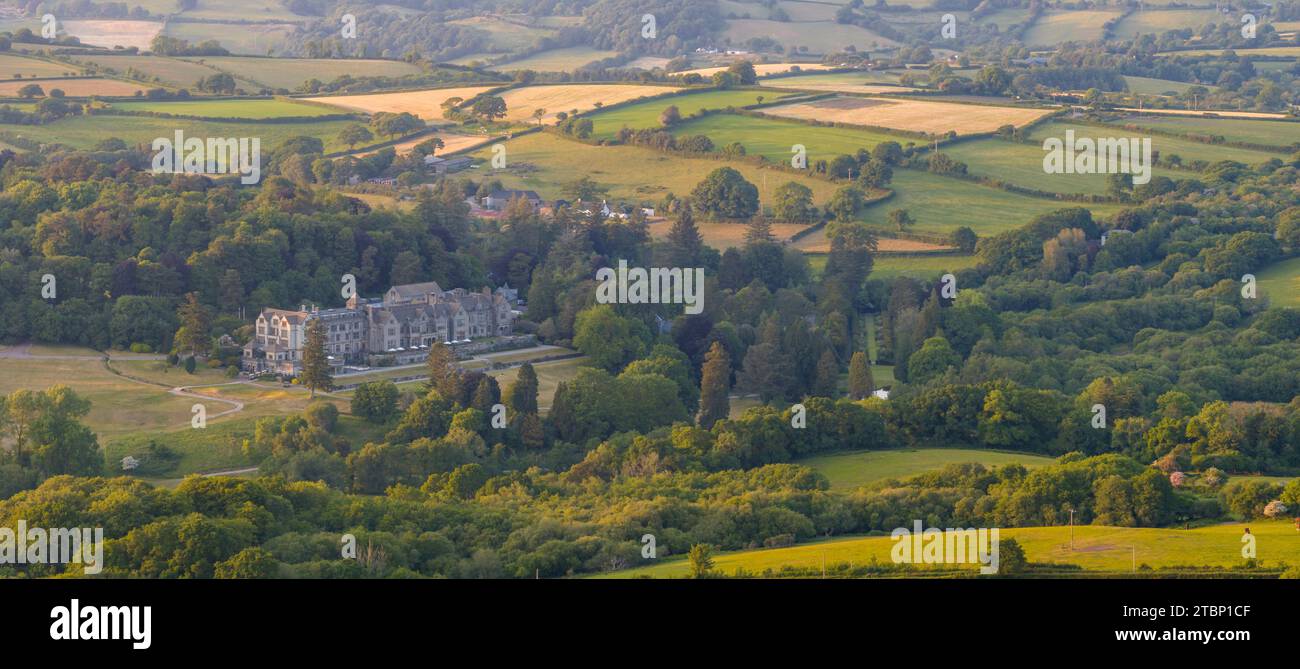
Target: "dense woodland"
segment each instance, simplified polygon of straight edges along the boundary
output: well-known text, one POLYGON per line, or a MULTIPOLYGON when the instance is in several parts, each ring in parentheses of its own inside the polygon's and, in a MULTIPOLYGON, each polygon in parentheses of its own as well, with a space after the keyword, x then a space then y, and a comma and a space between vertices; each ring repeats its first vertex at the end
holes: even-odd
MULTIPOLYGON (((1127 207, 1105 220, 1070 202, 1013 230, 981 239, 965 228, 951 239, 980 262, 956 274, 956 297, 944 297, 939 282, 873 276, 878 238, 855 214, 901 170, 924 170, 962 178, 966 168, 940 151, 888 142, 812 165, 811 177, 836 183, 835 197, 819 203, 795 180, 780 186, 769 211, 738 170, 720 167, 693 189, 652 203, 672 217, 670 235, 655 241, 637 210, 624 222, 563 207, 544 215, 517 201, 495 221, 472 217, 465 198, 495 188, 491 180, 451 177, 426 184, 411 211, 375 210, 337 187, 355 176, 414 174, 421 156, 382 151, 363 159, 324 157, 320 139, 302 137, 267 151, 263 183, 241 188, 236 178, 149 174, 147 152, 108 138, 95 150, 0 155, 0 339, 172 353, 230 362, 219 338, 248 341, 251 315, 267 306, 340 306, 339 277, 353 274, 364 297, 396 284, 433 280, 446 287, 513 286, 528 300, 520 330, 585 353, 592 366, 559 386, 548 412, 539 411, 538 379, 528 364, 511 387, 456 366, 449 350, 433 347, 424 384, 369 383, 357 390, 350 409, 383 435, 357 444, 342 435, 336 406, 318 402, 299 415, 262 418, 241 448, 261 469, 257 480, 190 477, 172 491, 111 473, 86 423, 88 402, 66 387, 10 394, 0 402, 0 432, 13 447, 0 452, 0 523, 22 517, 49 526, 103 526, 108 539, 108 574, 151 577, 560 576, 635 566, 643 533, 655 534, 663 556, 706 544, 722 549, 780 545, 839 534, 884 532, 923 517, 929 525, 1027 526, 1077 523, 1152 527, 1271 515, 1270 502, 1300 507, 1300 484, 1232 479, 1243 474, 1300 474, 1300 312, 1243 293, 1243 276, 1300 253, 1300 153, 1251 165, 1224 160, 1134 189, 1116 179, 1104 199, 1127 207), (798 459, 831 452, 931 446, 989 448, 1057 456, 1055 464, 1035 469, 965 465, 840 493, 798 459), (684 316, 678 305, 596 305, 594 273, 623 259, 633 266, 704 267, 704 313, 684 316), (773 221, 824 224, 832 244, 824 269, 773 239, 773 221), (747 227, 744 244, 726 250, 705 246, 697 224, 704 221, 747 227), (874 323, 879 364, 894 366, 889 399, 875 398, 867 324, 874 323), (342 534, 356 534, 364 548, 359 561, 337 560, 342 534), (732 394, 757 396, 764 404, 730 417, 732 394), (494 428, 488 418, 497 402, 509 407, 509 427, 494 428), (1174 486, 1178 472, 1196 472, 1195 484, 1174 486), (57 279, 57 297, 42 295, 47 276, 57 279)), ((1155 51, 1185 44, 1188 34, 1064 47, 1039 68, 1017 65, 1029 52, 1011 30, 967 51, 986 66, 969 79, 938 63, 927 74, 942 91, 1044 98, 1059 90, 1120 91, 1125 73, 1214 86, 1213 103, 1247 109, 1276 110, 1297 99, 1295 71, 1260 71, 1238 56, 1154 58, 1155 51)), ((474 30, 444 21, 472 15, 468 2, 395 3, 429 12, 419 21, 377 11, 360 19, 401 57, 419 42, 430 79, 499 81, 501 76, 432 67, 434 61, 482 49, 474 30)), ((584 22, 542 46, 588 44, 633 54, 643 4, 623 0, 523 3, 501 1, 536 16, 583 13, 584 22)), ((710 4, 661 0, 659 28, 674 44, 663 55, 708 45, 722 18, 710 4)), ((657 150, 745 158, 744 146, 717 147, 709 137, 628 131, 612 140, 657 150)), ((300 44, 303 55, 332 55, 333 3, 296 0, 286 5, 302 16, 322 16, 319 35, 300 44)), ((13 117, 39 124, 78 111, 51 98, 13 117)), ((873 27, 880 12, 905 10, 853 2, 835 20, 873 27)), ((543 130, 576 142, 590 139, 590 120, 572 119, 543 130)), ((740 67, 711 81, 720 88, 752 83, 753 71, 740 67)), ((927 37, 915 41, 892 59, 931 61, 927 37)), ((1242 47, 1230 31, 1205 30, 1205 44, 1242 47)), ((581 177, 565 187, 575 200, 600 195, 581 177)), ((379 81, 310 83, 313 91, 375 86, 379 81)), ((575 76, 666 78, 610 68, 575 76)))

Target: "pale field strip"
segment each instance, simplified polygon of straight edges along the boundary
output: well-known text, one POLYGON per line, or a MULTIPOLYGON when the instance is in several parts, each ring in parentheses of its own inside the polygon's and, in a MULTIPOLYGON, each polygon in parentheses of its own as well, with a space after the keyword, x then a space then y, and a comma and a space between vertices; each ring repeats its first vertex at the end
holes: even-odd
POLYGON ((951 130, 961 134, 973 134, 993 131, 1008 124, 1020 127, 1052 113, 1053 110, 976 105, 918 100, 901 100, 878 98, 833 98, 824 100, 770 107, 763 111, 767 114, 800 120, 844 123, 942 135, 951 130))
POLYGON ((514 122, 525 121, 534 121, 533 114, 537 108, 547 110, 543 121, 552 121, 558 112, 591 111, 599 101, 605 107, 639 98, 663 95, 680 89, 674 87, 619 84, 576 84, 570 85, 536 86, 512 89, 500 94, 507 104, 507 114, 505 120, 514 122))
POLYGON ((1286 114, 1278 113, 1242 111, 1230 110, 1193 110, 1171 109, 1136 108, 1125 107, 1116 109, 1119 111, 1134 112, 1143 114, 1160 115, 1191 116, 1203 117, 1210 116, 1233 118, 1268 119, 1273 120, 1284 120, 1295 118, 1286 114))
POLYGON ((499 86, 472 86, 399 92, 304 98, 309 101, 321 103, 370 114, 381 112, 399 113, 406 112, 416 115, 426 122, 443 121, 442 103, 455 96, 467 100, 499 86))
POLYGON ((68 20, 59 22, 60 28, 68 34, 77 37, 83 44, 111 48, 115 46, 128 47, 136 47, 142 50, 148 50, 154 37, 162 30, 163 22, 140 20, 68 20))
MULTIPOLYGON (((877 253, 920 253, 951 250, 953 247, 913 240, 882 237, 878 239, 877 253)), ((803 252, 811 254, 824 254, 830 252, 830 240, 823 229, 796 241, 792 246, 803 252)))
POLYGON ((831 82, 815 83, 798 83, 797 78, 788 79, 772 79, 761 81, 760 85, 764 87, 824 92, 875 94, 904 93, 917 92, 920 88, 874 83, 868 84, 857 84, 846 82, 835 83, 831 82), (790 84, 783 84, 782 81, 790 81, 790 84))
MULTIPOLYGON (((435 137, 442 138, 445 147, 436 151, 436 155, 443 156, 472 149, 504 138, 488 135, 434 134, 436 135, 422 135, 416 138, 400 142, 390 146, 400 155, 404 155, 410 152, 414 147, 435 137)), ((359 157, 365 157, 375 153, 379 150, 367 150, 353 154, 359 157)))
POLYGON ((61 79, 33 80, 12 80, 0 81, 0 96, 16 96, 19 89, 28 84, 35 83, 48 95, 51 89, 60 89, 68 96, 74 97, 103 96, 132 96, 138 91, 148 90, 140 85, 112 79, 92 78, 63 78, 61 79))
MULTIPOLYGON (((754 68, 759 77, 789 72, 795 66, 806 72, 831 70, 836 69, 828 65, 817 63, 755 63, 754 68)), ((707 78, 718 72, 726 71, 728 66, 713 67, 694 69, 671 73, 675 77, 695 73, 707 78)))

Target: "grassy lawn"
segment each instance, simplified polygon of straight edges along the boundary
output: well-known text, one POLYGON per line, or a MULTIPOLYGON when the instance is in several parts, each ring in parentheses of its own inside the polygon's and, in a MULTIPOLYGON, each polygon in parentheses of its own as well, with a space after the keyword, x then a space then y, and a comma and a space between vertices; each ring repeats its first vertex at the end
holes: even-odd
POLYGON ((682 124, 674 130, 678 136, 707 135, 718 149, 737 141, 744 146, 748 155, 761 155, 775 162, 788 165, 793 155, 792 147, 798 143, 805 147, 809 166, 822 159, 829 160, 841 154, 853 154, 859 149, 870 149, 881 142, 892 141, 904 146, 918 141, 913 138, 862 129, 811 125, 797 121, 724 114, 717 114, 682 124))
MULTIPOLYGON (((1212 145, 1168 136, 1152 136, 1152 150, 1164 158, 1176 154, 1185 161, 1202 160, 1213 162, 1223 160, 1234 160, 1249 165, 1254 165, 1276 157, 1274 154, 1264 152, 1219 145, 1212 145)), ((1135 136, 1133 131, 1118 127, 1085 126, 1053 121, 1037 126, 1031 132, 1031 138, 1040 142, 1052 136, 1064 140, 1066 131, 1073 130, 1077 138, 1087 137, 1098 138, 1135 136)), ((1246 123, 1256 121, 1240 121, 1246 123)))
MULTIPOLYGON (((1208 118, 1149 115, 1145 116, 1133 116, 1123 119, 1122 124, 1177 133, 1187 133, 1201 135, 1219 136, 1228 141, 1242 142, 1286 147, 1300 142, 1300 122, 1244 119, 1208 118)), ((1208 147, 1212 150, 1218 147, 1208 147)))
POLYGON ((500 71, 531 70, 541 72, 569 72, 596 61, 618 56, 618 51, 605 51, 583 46, 544 51, 523 59, 491 67, 490 69, 500 71))
POLYGON ((223 369, 210 369, 201 365, 197 366, 193 374, 187 373, 183 367, 170 365, 164 360, 140 360, 116 359, 111 362, 112 368, 125 375, 153 383, 171 387, 192 386, 228 382, 223 369))
POLYGON ((945 235, 960 226, 968 226, 982 237, 1021 227, 1037 216, 1062 208, 1085 207, 1091 210, 1095 218, 1101 218, 1119 211, 1119 205, 1078 203, 1025 196, 995 188, 910 169, 897 169, 890 187, 897 193, 894 197, 867 207, 863 219, 887 229, 889 212, 895 209, 905 209, 916 222, 913 231, 945 235))
POLYGON ((171 138, 180 125, 187 137, 260 137, 260 149, 265 154, 290 138, 302 135, 318 137, 324 142, 326 152, 337 151, 347 148, 336 140, 341 130, 355 121, 335 121, 292 123, 230 123, 187 120, 180 124, 174 119, 144 117, 102 116, 69 117, 47 125, 0 125, 0 130, 5 130, 34 141, 63 144, 81 149, 90 149, 105 138, 118 137, 129 145, 148 144, 158 137, 171 138))
MULTIPOLYGON (((1031 562, 1074 564, 1090 570, 1131 572, 1135 556, 1138 565, 1148 565, 1154 568, 1193 565, 1228 567, 1242 565, 1240 537, 1244 534, 1245 524, 1232 523, 1192 529, 1123 528, 1102 526, 1078 526, 1073 528, 1074 550, 1070 549, 1070 527, 1000 528, 1000 539, 1015 538, 1031 562)), ((715 571, 731 575, 738 567, 754 573, 789 566, 812 568, 839 563, 868 563, 873 558, 890 564, 893 541, 889 536, 875 537, 844 537, 783 548, 731 552, 714 555, 715 571)), ((1256 536, 1259 561, 1264 564, 1293 563, 1300 552, 1300 535, 1290 521, 1249 522, 1250 532, 1256 536)), ((677 556, 651 566, 603 574, 597 578, 682 577, 690 573, 684 555, 689 546, 668 546, 677 556)))
POLYGON ((825 180, 766 170, 749 163, 735 163, 707 158, 687 158, 632 146, 596 146, 570 141, 545 133, 535 133, 515 138, 505 143, 508 153, 508 168, 492 172, 488 166, 491 155, 489 148, 471 154, 482 164, 479 176, 500 179, 507 188, 533 189, 546 199, 563 197, 564 185, 586 175, 607 189, 611 202, 623 201, 656 204, 670 191, 680 197, 687 195, 711 172, 719 167, 730 166, 741 172, 745 178, 759 187, 761 199, 766 203, 778 187, 789 181, 799 182, 813 190, 815 203, 825 203, 838 186, 825 180))
POLYGON ((637 129, 660 127, 660 113, 669 106, 676 106, 683 117, 696 113, 702 109, 724 109, 731 106, 742 107, 757 104, 759 96, 768 101, 781 99, 792 94, 746 90, 728 90, 690 93, 628 105, 607 111, 594 114, 590 117, 594 124, 593 138, 612 139, 622 127, 637 129))
MULTIPOLYGON (((570 380, 575 377, 580 370, 587 366, 585 357, 583 357, 533 365, 538 378, 538 401, 539 409, 542 413, 549 411, 557 387, 560 382, 570 380)), ((519 373, 519 368, 488 372, 495 377, 503 391, 513 385, 519 373)))
POLYGON ((1258 273, 1257 278, 1261 294, 1268 298, 1272 306, 1300 307, 1300 256, 1276 263, 1258 273))
MULTIPOLYGON (((1053 458, 1030 454, 974 449, 910 449, 900 450, 865 451, 821 456, 800 460, 797 464, 808 466, 830 479, 832 489, 853 489, 884 479, 903 478, 924 472, 939 469, 948 464, 979 462, 989 467, 1018 463, 1030 468, 1054 463, 1053 458)), ((876 379, 877 385, 881 385, 880 380, 876 379)))
POLYGON ((113 108, 129 111, 143 111, 192 116, 206 116, 224 118, 245 118, 256 119, 294 117, 312 117, 348 113, 348 110, 312 104, 306 104, 285 99, 265 99, 263 100, 214 100, 118 102, 112 103, 113 108))
MULTIPOLYGON (((171 396, 166 389, 135 382, 118 376, 107 370, 101 360, 13 359, 0 359, 0 394, 9 394, 18 389, 41 390, 58 384, 66 385, 91 402, 91 410, 83 420, 100 438, 101 446, 130 433, 162 431, 189 425, 193 398, 171 396)), ((32 355, 76 355, 81 353, 47 353, 32 349, 32 355)))
MULTIPOLYGON (((967 163, 970 174, 998 179, 1017 185, 1042 191, 1066 194, 1106 195, 1108 174, 1049 174, 1044 171, 1043 160, 1046 153, 1039 144, 1025 144, 993 138, 988 138, 954 144, 942 150, 954 159, 967 163)), ((1188 173, 1156 167, 1151 174, 1184 179, 1188 173)), ((1153 137, 1153 151, 1159 151, 1166 137, 1153 137)))

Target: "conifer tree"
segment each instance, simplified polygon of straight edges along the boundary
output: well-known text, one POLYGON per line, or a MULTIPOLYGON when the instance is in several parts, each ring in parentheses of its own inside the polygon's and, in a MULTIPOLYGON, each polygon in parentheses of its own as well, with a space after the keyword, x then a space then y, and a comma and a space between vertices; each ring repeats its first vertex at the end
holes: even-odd
POLYGON ((849 367, 849 394, 851 399, 858 400, 871 396, 874 390, 874 385, 869 361, 866 354, 861 351, 857 351, 852 356, 849 367))
POLYGON ((308 325, 303 352, 303 369, 300 379, 302 384, 309 388, 313 398, 317 390, 328 391, 333 390, 333 384, 325 348, 327 335, 324 322, 319 318, 313 318, 308 325))
POLYGON ((700 408, 697 421, 702 428, 710 429, 719 420, 727 418, 730 411, 729 399, 731 367, 729 353, 721 342, 715 341, 706 354, 702 372, 700 408))

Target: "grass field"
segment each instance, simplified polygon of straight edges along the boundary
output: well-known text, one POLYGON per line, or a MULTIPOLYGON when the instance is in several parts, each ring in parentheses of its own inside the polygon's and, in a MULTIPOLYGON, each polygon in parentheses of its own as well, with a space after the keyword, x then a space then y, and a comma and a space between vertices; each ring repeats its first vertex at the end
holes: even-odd
POLYGON ((84 44, 111 48, 118 46, 126 48, 136 47, 143 51, 149 49, 151 41, 163 27, 163 23, 157 21, 125 20, 69 20, 60 22, 60 29, 78 38, 84 44))
POLYGON ((748 116, 717 114, 679 125, 675 130, 676 136, 707 135, 719 149, 736 141, 742 144, 749 155, 761 155, 774 162, 788 164, 793 156, 792 149, 797 143, 805 148, 809 167, 822 158, 828 160, 842 154, 852 154, 861 148, 869 149, 884 141, 893 141, 905 146, 917 140, 884 132, 862 129, 812 125, 796 121, 773 118, 757 118, 748 116))
POLYGON ((137 102, 133 101, 116 102, 111 104, 113 108, 130 111, 144 111, 191 116, 201 116, 221 118, 242 118, 257 119, 295 117, 314 117, 344 113, 348 110, 301 103, 288 99, 244 100, 216 100, 162 101, 137 102))
MULTIPOLYGON (((680 197, 690 193, 712 170, 730 165, 759 187, 761 199, 766 203, 776 188, 789 181, 799 182, 813 190, 815 203, 826 202, 837 186, 824 180, 761 169, 753 164, 701 158, 687 158, 632 146, 596 146, 573 142, 544 133, 533 133, 506 142, 509 168, 499 171, 485 172, 481 175, 501 180, 509 188, 533 189, 547 199, 561 197, 564 185, 588 175, 601 186, 608 189, 610 201, 656 203, 671 191, 680 197)), ((472 155, 480 161, 487 161, 491 155, 489 150, 481 149, 472 155)))
MULTIPOLYGON (((814 71, 830 69, 830 66, 818 63, 754 63, 755 73, 760 77, 764 77, 776 74, 781 74, 792 71, 797 68, 801 71, 814 71)), ((698 68, 674 72, 673 76, 682 76, 693 73, 709 79, 713 74, 729 69, 730 65, 698 68)))
POLYGON ((1300 143, 1300 122, 1184 117, 1156 115, 1134 116, 1123 119, 1119 123, 1170 132, 1220 136, 1229 141, 1251 143, 1284 147, 1300 143))
POLYGON ((1167 9, 1156 11, 1141 11, 1132 13, 1118 24, 1114 32, 1115 38, 1131 39, 1140 34, 1155 35, 1171 30, 1188 29, 1196 30, 1207 24, 1223 22, 1227 19, 1211 8, 1204 9, 1167 9))
POLYGON ((1037 216, 1059 209, 1071 207, 1085 207, 1092 211, 1095 219, 1116 213, 1122 207, 1112 204, 1086 204, 1030 197, 917 170, 900 169, 895 171, 890 187, 896 191, 896 196, 866 208, 864 217, 867 222, 888 228, 888 212, 897 209, 905 209, 917 223, 912 231, 945 235, 960 226, 967 226, 983 237, 1023 226, 1037 216))
POLYGON ((1051 110, 963 104, 917 100, 898 100, 878 98, 837 97, 764 109, 767 114, 803 120, 846 123, 881 127, 940 135, 952 131, 962 134, 989 132, 1008 124, 1022 126, 1048 114, 1051 110))
POLYGON ((216 38, 225 49, 233 54, 263 56, 279 53, 286 38, 297 29, 296 24, 290 23, 246 24, 224 24, 177 22, 173 21, 168 24, 164 34, 168 36, 196 43, 216 38))
MULTIPOLYGON (((106 73, 127 76, 145 81, 168 85, 184 87, 193 87, 198 80, 219 73, 215 69, 185 60, 155 56, 105 55, 79 55, 72 57, 75 62, 100 68, 106 73)), ((236 75, 238 85, 250 88, 254 87, 255 83, 236 75)))
POLYGON ((38 77, 61 77, 81 73, 80 68, 66 64, 10 54, 0 54, 0 78, 16 78, 17 74, 27 79, 38 77))
POLYGON ((1261 293, 1269 299, 1272 306, 1300 307, 1300 256, 1276 263, 1258 273, 1257 279, 1261 293))
MULTIPOLYGON (((1300 57, 1300 46, 1282 46, 1278 47, 1244 48, 1232 49, 1240 57, 1250 56, 1299 57, 1300 57)), ((1226 49, 1192 49, 1166 52, 1162 52, 1156 55, 1165 56, 1184 56, 1193 57, 1209 55, 1222 55, 1226 49)))
POLYGON ((998 9, 979 18, 975 22, 982 25, 986 24, 997 25, 1003 32, 1012 25, 1023 24, 1027 21, 1031 14, 1029 8, 1009 8, 1007 9, 998 9))
MULTIPOLYGON (((1107 190, 1107 174, 1049 174, 1044 171, 1043 164, 1045 153, 1040 144, 1028 144, 1012 142, 993 138, 958 143, 942 150, 956 160, 967 163, 970 174, 994 178, 1024 187, 1055 193, 1105 195, 1107 190)), ((1152 175, 1161 175, 1173 178, 1185 178, 1188 174, 1157 167, 1152 170, 1152 175)), ((1153 151, 1161 151, 1166 137, 1154 136, 1153 141, 1153 151)))
POLYGON ((683 117, 692 115, 703 109, 724 109, 728 107, 744 107, 758 103, 758 98, 763 97, 765 101, 779 100, 791 94, 772 92, 757 92, 750 90, 727 90, 690 93, 628 105, 594 114, 590 117, 594 124, 593 138, 612 139, 622 127, 637 129, 660 127, 660 116, 663 110, 670 106, 676 106, 683 117))
MULTIPOLYGON (((1223 160, 1235 160, 1251 166, 1268 160, 1277 156, 1269 153, 1227 146, 1209 144, 1173 137, 1152 135, 1152 149, 1163 158, 1176 154, 1185 162, 1193 160, 1202 160, 1212 162, 1223 160)), ((1034 127, 1029 136, 1035 141, 1040 142, 1052 136, 1064 140, 1066 131, 1073 130, 1076 138, 1089 137, 1115 137, 1134 136, 1133 131, 1127 131, 1122 128, 1110 128, 1099 126, 1087 126, 1055 121, 1034 127)))
POLYGON ((865 94, 876 93, 909 92, 917 89, 897 85, 898 73, 875 71, 873 72, 861 72, 802 75, 759 80, 762 86, 824 92, 860 93, 865 94))
POLYGON ((490 50, 502 52, 516 51, 534 46, 540 38, 553 35, 555 30, 523 25, 491 16, 481 16, 452 21, 448 23, 485 31, 490 34, 491 40, 490 50))
MULTIPOLYGON (((538 377, 538 407, 540 412, 548 412, 551 406, 557 386, 560 382, 570 380, 575 377, 580 370, 586 366, 586 358, 573 358, 558 361, 535 364, 534 369, 538 377)), ((518 376, 519 367, 509 369, 489 372, 491 376, 495 377, 503 391, 513 385, 518 376)))
POLYGON ((570 72, 593 62, 617 56, 619 52, 600 50, 583 46, 544 51, 522 59, 495 66, 488 69, 503 71, 530 70, 541 72, 570 72))
POLYGON ((807 466, 826 476, 835 490, 853 489, 884 479, 900 479, 924 472, 939 469, 949 464, 980 463, 990 468, 1013 463, 1035 467, 1054 463, 1054 458, 1022 453, 971 449, 910 449, 902 450, 863 451, 822 456, 800 460, 795 463, 807 466))
MULTIPOLYGON (((898 239, 885 237, 878 239, 877 252, 881 254, 903 253, 918 254, 951 249, 952 247, 907 239, 898 239)), ((824 227, 805 236, 794 242, 793 246, 808 254, 826 254, 830 252, 830 240, 824 227)))
POLYGON ((90 148, 106 138, 117 137, 129 145, 147 144, 159 137, 172 137, 179 124, 183 126, 186 135, 192 137, 259 137, 261 152, 268 152, 292 137, 305 135, 321 138, 327 152, 337 151, 347 148, 336 141, 340 131, 354 121, 336 121, 293 123, 230 123, 187 120, 180 124, 175 119, 102 115, 70 117, 49 124, 37 126, 0 125, 0 129, 7 130, 34 141, 51 144, 56 143, 83 149, 90 148))
MULTIPOLYGON (((977 265, 976 256, 927 254, 913 255, 877 255, 873 259, 873 266, 869 278, 876 279, 891 279, 898 276, 905 276, 917 279, 933 280, 944 274, 977 265)), ((810 265, 815 275, 819 275, 824 270, 827 259, 825 254, 808 255, 810 265)), ((877 385, 883 385, 879 380, 877 385)))
POLYGON ((1037 46, 1051 46, 1069 41, 1080 42, 1099 40, 1103 35, 1103 24, 1113 18, 1117 17, 1120 13, 1114 10, 1084 10, 1082 11, 1053 11, 1045 12, 1024 35, 1023 41, 1026 45, 1037 46))
POLYGON ((114 79, 92 78, 72 78, 66 79, 37 81, 33 82, 25 80, 10 80, 0 81, 0 96, 16 96, 19 89, 31 83, 35 83, 41 87, 47 95, 51 89, 61 89, 68 97, 111 96, 130 96, 147 89, 140 85, 114 79))
MULTIPOLYGON (((1129 91, 1136 94, 1147 95, 1179 95, 1199 84, 1135 76, 1123 76, 1129 91)), ((1205 86, 1206 89, 1214 90, 1214 86, 1205 86)))
MULTIPOLYGON (((697 226, 705 244, 719 250, 724 250, 730 247, 740 248, 744 246, 744 239, 747 226, 742 224, 728 223, 699 222, 697 226)), ((773 223, 771 227, 773 235, 780 241, 787 240, 790 236, 808 227, 800 224, 773 223)), ((667 236, 671 229, 672 223, 663 221, 650 226, 652 237, 663 238, 667 236)))
POLYGON ((410 74, 417 74, 422 70, 417 66, 403 61, 368 59, 301 59, 241 57, 220 57, 187 58, 187 60, 227 72, 235 76, 257 82, 273 89, 284 88, 293 91, 306 81, 313 78, 328 83, 345 74, 356 77, 375 76, 399 77, 410 74))
POLYGON ((785 46, 787 54, 792 48, 806 47, 809 53, 821 54, 840 51, 849 46, 854 46, 860 51, 869 51, 873 48, 895 46, 896 42, 858 26, 836 23, 832 21, 810 22, 785 22, 757 19, 728 20, 727 27, 721 36, 724 40, 729 39, 731 44, 743 44, 756 37, 770 37, 785 46))
MULTIPOLYGON (((166 389, 135 382, 113 374, 97 359, 7 359, 0 359, 0 394, 7 394, 19 389, 40 390, 59 384, 67 385, 92 403, 91 410, 83 422, 99 436, 101 445, 129 433, 143 431, 157 432, 189 425, 194 399, 169 395, 166 389)), ((45 354, 33 349, 32 354, 45 354)))
POLYGON ((371 114, 382 111, 394 113, 409 112, 428 122, 444 121, 442 114, 441 103, 453 97, 459 97, 467 100, 494 87, 488 86, 472 86, 387 93, 313 97, 306 100, 328 104, 342 108, 371 114))
MULTIPOLYGON (((1000 529, 1000 540, 1013 538, 1022 546, 1029 561, 1040 563, 1074 564, 1090 570, 1131 573, 1134 562, 1154 568, 1194 565, 1229 567, 1243 565, 1240 539, 1247 525, 1239 522, 1191 529, 1125 528, 1101 526, 1077 526, 1073 528, 1074 550, 1070 548, 1071 529, 1065 526, 1000 529)), ((797 545, 792 547, 714 554, 715 571, 731 575, 738 567, 752 573, 789 566, 812 568, 839 563, 865 564, 874 559, 887 564, 891 562, 890 551, 895 542, 888 536, 874 537, 846 537, 797 545)), ((1300 534, 1289 521, 1268 521, 1247 524, 1257 540, 1258 559, 1265 565, 1295 564, 1300 553, 1300 534)), ((688 575, 688 565, 684 557, 688 546, 668 546, 676 557, 665 559, 652 566, 602 574, 602 578, 656 577, 662 578, 682 577, 688 575)))
POLYGON ((533 86, 508 90, 501 95, 507 105, 506 121, 528 122, 533 120, 533 112, 538 109, 546 110, 543 122, 553 121, 558 112, 584 112, 595 108, 597 103, 606 106, 641 98, 666 94, 676 89, 671 87, 628 84, 565 84, 545 86, 533 86))
MULTIPOLYGON (((250 20, 259 21, 280 20, 294 22, 304 20, 304 17, 293 14, 280 3, 273 0, 198 0, 196 8, 187 10, 183 13, 185 17, 221 20, 246 21, 250 20)), ((207 39, 221 40, 220 34, 214 34, 207 39)), ((175 11, 173 7, 161 13, 169 13, 175 11)), ((233 31, 242 27, 232 27, 233 31)))

